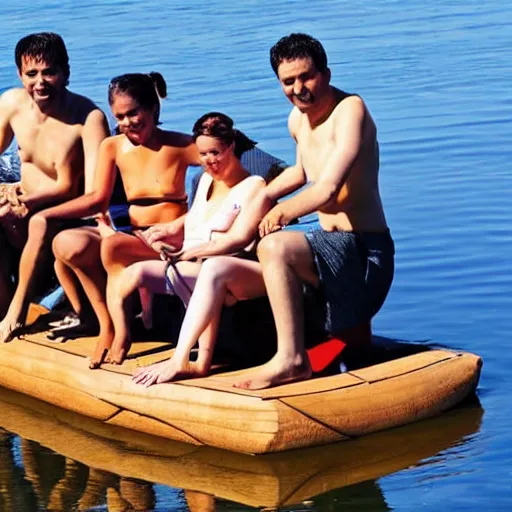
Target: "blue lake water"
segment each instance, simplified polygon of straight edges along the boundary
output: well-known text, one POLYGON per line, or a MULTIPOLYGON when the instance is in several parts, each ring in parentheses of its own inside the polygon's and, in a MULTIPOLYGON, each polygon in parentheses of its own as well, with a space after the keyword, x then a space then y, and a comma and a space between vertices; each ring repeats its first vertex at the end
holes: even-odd
MULTIPOLYGON (((512 44, 512 4, 495 1, 426 2, 397 0, 369 2, 332 0, 249 0, 241 2, 94 0, 85 5, 69 0, 23 0, 2 5, 3 34, 0 43, 0 90, 18 85, 12 52, 18 39, 30 32, 48 30, 59 32, 67 43, 71 64, 71 89, 92 98, 107 111, 106 86, 114 75, 132 71, 159 71, 167 78, 169 97, 163 104, 162 119, 165 127, 189 132, 195 119, 208 110, 223 110, 234 118, 239 128, 260 142, 262 148, 291 163, 295 149, 287 130, 287 116, 290 108, 268 63, 268 49, 279 37, 293 31, 305 31, 319 38, 327 48, 334 85, 363 95, 377 123, 381 148, 381 192, 397 250, 395 282, 385 305, 372 324, 376 335, 404 340, 436 344, 481 354, 485 362, 478 392, 483 414, 480 422, 450 445, 372 480, 340 489, 288 508, 292 510, 509 510, 512 502, 512 425, 510 407, 512 355, 510 350, 512 295, 512 210, 509 202, 512 195, 512 44)), ((11 439, 14 468, 21 476, 10 503, 4 510, 35 510, 26 498, 31 482, 20 451, 23 439, 11 439)), ((160 484, 153 487, 155 510, 188 510, 182 491, 160 484)), ((55 455, 42 458, 43 472, 50 472, 55 455)), ((218 509, 243 510, 243 505, 223 504, 218 509)), ((78 510, 77 500, 62 509, 78 510)), ((106 500, 93 510, 108 510, 106 500)))

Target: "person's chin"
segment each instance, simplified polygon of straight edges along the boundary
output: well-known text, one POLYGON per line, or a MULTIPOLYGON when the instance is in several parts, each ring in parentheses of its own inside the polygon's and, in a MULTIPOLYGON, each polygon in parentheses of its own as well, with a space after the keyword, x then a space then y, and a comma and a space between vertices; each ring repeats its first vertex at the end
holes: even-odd
POLYGON ((305 113, 309 111, 310 111, 313 106, 313 103, 307 102, 308 103, 305 102, 295 101, 294 104, 299 110, 300 112, 305 113))
POLYGON ((33 93, 32 98, 36 104, 41 105, 47 105, 51 103, 53 98, 54 97, 50 94, 40 95, 41 94, 33 93))

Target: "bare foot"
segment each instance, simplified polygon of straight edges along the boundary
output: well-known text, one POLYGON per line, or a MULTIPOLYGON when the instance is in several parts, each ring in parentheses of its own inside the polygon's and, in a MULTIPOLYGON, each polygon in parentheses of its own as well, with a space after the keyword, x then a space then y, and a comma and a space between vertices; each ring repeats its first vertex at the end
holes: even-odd
POLYGON ((23 327, 23 324, 16 319, 12 319, 7 316, 0 322, 0 343, 5 343, 9 341, 16 333, 19 329, 23 327))
POLYGON ((188 361, 184 363, 180 363, 173 358, 169 359, 138 370, 134 374, 132 380, 136 383, 148 387, 154 384, 158 384, 173 381, 205 376, 206 370, 204 366, 197 363, 188 361))
POLYGON ((126 358, 131 347, 131 340, 125 339, 118 339, 114 338, 112 345, 104 361, 111 364, 121 365, 126 358))
POLYGON ((152 317, 152 310, 153 294, 148 289, 143 287, 138 288, 142 310, 141 315, 140 315, 144 326, 146 330, 150 330, 153 326, 152 317))
POLYGON ((112 344, 113 336, 109 335, 105 336, 100 336, 97 341, 95 349, 90 361, 89 368, 92 369, 98 369, 105 360, 107 354, 112 344))
POLYGON ((255 369, 253 375, 236 382, 232 386, 243 389, 255 390, 267 388, 282 384, 294 382, 311 378, 312 374, 312 370, 309 363, 309 360, 306 355, 297 355, 295 359, 278 359, 276 356, 266 363, 255 369))

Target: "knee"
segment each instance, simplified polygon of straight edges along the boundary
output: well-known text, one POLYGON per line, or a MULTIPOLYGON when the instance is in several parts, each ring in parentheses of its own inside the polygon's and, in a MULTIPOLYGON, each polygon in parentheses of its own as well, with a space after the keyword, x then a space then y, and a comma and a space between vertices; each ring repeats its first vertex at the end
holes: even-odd
POLYGON ((206 260, 202 265, 200 273, 200 277, 210 279, 208 280, 226 282, 232 274, 233 264, 233 257, 223 256, 217 256, 206 260))
POLYGON ((138 288, 144 286, 145 282, 145 276, 146 274, 143 262, 139 262, 131 265, 123 270, 119 276, 119 292, 121 297, 124 298, 129 295, 138 288))
POLYGON ((260 262, 263 263, 277 259, 281 261, 288 261, 290 253, 289 249, 283 237, 279 236, 279 233, 275 233, 264 237, 259 243, 257 247, 257 255, 260 262))
POLYGON ((84 254, 88 255, 86 259, 90 259, 90 255, 88 249, 90 249, 90 244, 87 239, 73 232, 73 230, 67 230, 59 233, 54 239, 52 243, 52 248, 55 258, 68 266, 75 267, 80 265, 84 259, 84 254))
POLYGON ((116 234, 103 239, 102 238, 101 245, 101 260, 103 265, 107 271, 111 270, 116 264, 119 256, 119 252, 122 248, 123 237, 116 234))

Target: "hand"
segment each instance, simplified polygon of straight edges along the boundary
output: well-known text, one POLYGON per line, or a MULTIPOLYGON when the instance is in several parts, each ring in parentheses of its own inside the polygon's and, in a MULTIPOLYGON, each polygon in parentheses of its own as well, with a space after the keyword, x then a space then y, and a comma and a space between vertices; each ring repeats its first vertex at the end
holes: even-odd
POLYGON ((176 229, 172 224, 158 224, 153 226, 142 232, 143 235, 147 243, 158 252, 160 247, 157 243, 162 242, 166 243, 174 247, 181 247, 183 234, 181 229, 176 229))
POLYGON ((14 205, 8 201, 4 201, 0 206, 0 219, 10 222, 14 220, 17 220, 25 218, 29 212, 25 205, 23 203, 19 203, 14 205))
POLYGON ((104 213, 100 213, 93 218, 96 220, 98 226, 98 230, 102 238, 106 238, 115 234, 116 232, 112 226, 111 220, 110 216, 109 216, 104 213))
POLYGON ((287 223, 285 221, 284 216, 278 204, 268 212, 263 218, 259 224, 258 228, 260 237, 262 238, 267 235, 274 232, 278 231, 285 227, 287 223))
POLYGON ((33 198, 28 194, 20 190, 21 191, 17 193, 17 199, 21 206, 22 205, 23 205, 29 210, 33 207, 34 203, 33 198))

